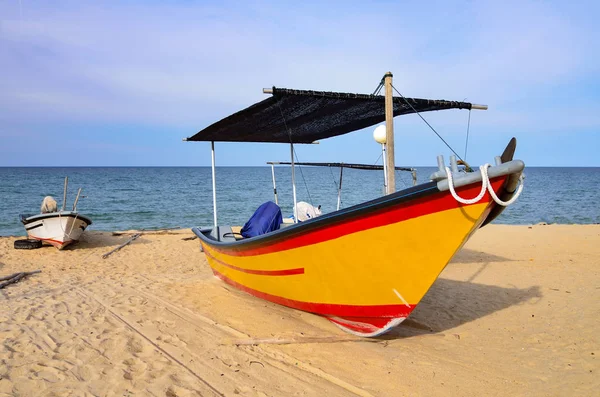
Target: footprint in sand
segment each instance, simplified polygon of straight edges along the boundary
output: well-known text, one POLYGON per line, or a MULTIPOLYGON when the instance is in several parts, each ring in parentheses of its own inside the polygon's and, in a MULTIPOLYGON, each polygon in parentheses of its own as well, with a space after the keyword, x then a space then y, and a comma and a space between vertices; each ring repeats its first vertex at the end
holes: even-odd
POLYGON ((157 341, 162 341, 173 346, 180 347, 188 345, 178 337, 175 335, 168 335, 164 337, 161 336, 157 337, 157 341))
POLYGON ((135 354, 143 354, 144 352, 147 348, 146 344, 139 338, 135 336, 133 336, 128 339, 127 346, 127 350, 132 353, 135 354))
POLYGON ((124 378, 129 380, 133 380, 134 378, 138 378, 144 375, 148 366, 145 362, 135 358, 129 358, 125 360, 124 359, 123 364, 127 367, 125 371, 124 378))
POLYGON ((178 386, 172 385, 170 386, 169 386, 166 392, 166 397, 186 397, 194 395, 196 395, 196 393, 191 390, 180 387, 178 386))

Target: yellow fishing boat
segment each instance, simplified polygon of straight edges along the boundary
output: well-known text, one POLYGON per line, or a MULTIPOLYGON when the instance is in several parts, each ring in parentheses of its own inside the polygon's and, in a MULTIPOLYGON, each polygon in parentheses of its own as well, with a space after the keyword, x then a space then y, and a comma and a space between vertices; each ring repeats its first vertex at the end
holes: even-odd
MULTIPOLYGON (((429 182, 396 192, 392 191, 377 199, 300 222, 252 238, 245 238, 233 232, 229 226, 218 226, 216 214, 216 192, 212 190, 215 209, 214 228, 194 228, 214 274, 226 282, 253 295, 276 303, 323 316, 348 332, 363 336, 377 336, 402 322, 414 309, 450 260, 476 230, 493 219, 518 196, 522 188, 523 161, 512 160, 517 141, 513 138, 501 156, 497 157, 494 166, 487 164, 475 172, 459 172, 456 159, 452 158, 450 167, 445 167, 443 158, 438 157, 438 169, 429 182)), ((292 145, 292 177, 294 181, 293 144, 306 143, 339 135, 380 123, 386 119, 386 101, 388 108, 388 134, 390 129, 389 117, 405 114, 447 109, 472 109, 485 107, 462 102, 397 97, 280 89, 272 88, 271 97, 209 126, 186 140, 213 142, 213 186, 214 190, 214 141, 287 143, 292 145)), ((391 178, 395 169, 393 161, 387 167, 391 178)), ((388 190, 394 182, 388 179, 388 190)))

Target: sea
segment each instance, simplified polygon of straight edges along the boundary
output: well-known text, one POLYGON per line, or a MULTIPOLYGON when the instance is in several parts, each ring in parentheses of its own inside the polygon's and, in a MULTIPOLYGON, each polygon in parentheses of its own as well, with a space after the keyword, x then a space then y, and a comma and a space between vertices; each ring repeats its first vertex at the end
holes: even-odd
MULTIPOLYGON (((38 214, 43 198, 48 195, 53 196, 61 208, 63 201, 64 178, 69 178, 65 209, 71 209, 79 188, 83 189, 77 205, 78 212, 92 219, 93 223, 88 230, 108 231, 138 229, 187 228, 213 225, 213 205, 211 167, 0 167, 0 236, 24 235, 24 229, 19 220, 19 214, 38 214)), ((494 222, 498 224, 600 224, 600 168, 579 168, 527 167, 523 193, 516 202, 504 211, 494 222)), ((271 166, 261 167, 216 167, 217 216, 219 224, 244 225, 259 205, 269 200, 275 201, 271 166)), ((321 206, 323 213, 335 211, 340 177, 339 168, 296 167, 297 200, 321 206)), ((341 194, 341 207, 345 208, 381 196, 383 192, 383 172, 344 169, 341 194)), ((285 217, 292 215, 293 208, 291 170, 289 166, 274 167, 279 204, 285 217)), ((396 190, 412 186, 411 173, 397 171, 396 190)), ((418 183, 426 182, 435 168, 417 167, 418 183)))

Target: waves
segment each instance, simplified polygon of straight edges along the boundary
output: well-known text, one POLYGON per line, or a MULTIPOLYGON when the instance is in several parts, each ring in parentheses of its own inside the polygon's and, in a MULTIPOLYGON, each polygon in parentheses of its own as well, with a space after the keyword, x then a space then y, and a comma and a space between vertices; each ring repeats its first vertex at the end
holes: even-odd
MULTIPOLYGON (((64 176, 69 176, 69 190, 67 196, 67 208, 71 208, 79 187, 83 187, 77 210, 93 219, 91 230, 122 230, 129 229, 208 226, 213 223, 211 171, 209 167, 151 167, 45 168, 30 167, 26 168, 0 168, 0 235, 21 235, 25 233, 17 215, 21 213, 37 213, 44 195, 52 195, 61 206, 64 176)), ((494 222, 508 224, 563 223, 600 223, 600 203, 597 198, 600 187, 600 168, 531 168, 526 168, 525 190, 518 201, 494 222)), ((217 182, 218 217, 220 223, 238 225, 245 223, 259 205, 268 200, 274 200, 270 167, 217 167, 217 182)), ((337 203, 337 179, 339 173, 326 168, 302 167, 302 177, 297 176, 298 200, 322 205, 324 212, 334 211, 337 203)), ((383 175, 379 171, 345 170, 342 194, 342 207, 347 207, 382 195, 383 175)), ((278 167, 276 171, 278 197, 284 216, 292 213, 290 167, 278 167)), ((401 189, 411 185, 410 174, 397 172, 397 188, 401 189)), ((419 182, 424 182, 435 168, 421 167, 418 171, 419 182)))

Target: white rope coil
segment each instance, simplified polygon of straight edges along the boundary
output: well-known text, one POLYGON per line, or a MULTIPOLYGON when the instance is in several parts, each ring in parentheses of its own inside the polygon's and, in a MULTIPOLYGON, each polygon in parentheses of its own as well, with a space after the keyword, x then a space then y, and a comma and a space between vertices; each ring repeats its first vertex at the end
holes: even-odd
POLYGON ((513 204, 520 195, 523 189, 524 177, 522 173, 519 179, 520 183, 518 188, 509 201, 501 201, 493 189, 487 171, 491 165, 488 163, 479 167, 482 181, 482 187, 480 193, 475 197, 471 199, 465 199, 459 196, 456 192, 454 186, 452 173, 448 167, 445 167, 448 180, 449 189, 454 199, 460 203, 467 205, 473 204, 481 200, 485 194, 486 190, 487 189, 491 197, 497 204, 505 207, 513 204))

